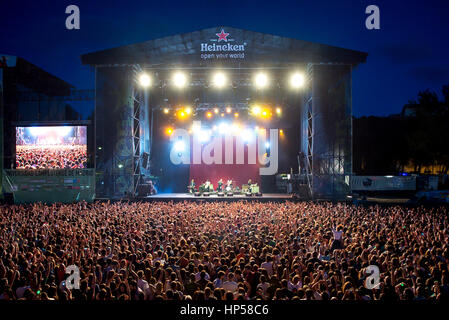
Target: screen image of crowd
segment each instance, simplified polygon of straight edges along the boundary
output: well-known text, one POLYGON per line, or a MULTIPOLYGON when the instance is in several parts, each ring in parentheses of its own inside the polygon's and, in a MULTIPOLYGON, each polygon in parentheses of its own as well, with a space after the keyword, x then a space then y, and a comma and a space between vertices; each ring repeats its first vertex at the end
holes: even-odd
POLYGON ((16 127, 16 169, 82 169, 87 167, 86 126, 60 126, 58 127, 16 127))
POLYGON ((448 261, 448 208, 408 208, 404 206, 370 206, 364 207, 347 204, 301 202, 267 203, 239 201, 226 203, 166 202, 142 203, 104 202, 45 205, 41 204, 0 206, 0 300, 194 300, 323 300, 446 300, 449 294, 448 261), (378 287, 367 289, 365 270, 370 265, 378 266, 380 274, 378 287), (68 289, 66 267, 76 265, 80 273, 79 289, 68 289))

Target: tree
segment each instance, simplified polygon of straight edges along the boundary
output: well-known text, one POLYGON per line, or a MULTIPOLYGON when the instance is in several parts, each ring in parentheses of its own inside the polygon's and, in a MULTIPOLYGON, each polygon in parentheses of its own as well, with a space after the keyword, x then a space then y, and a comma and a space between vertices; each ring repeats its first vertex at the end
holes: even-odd
POLYGON ((403 170, 405 165, 413 163, 415 167, 415 172, 420 172, 423 166, 437 166, 442 173, 448 173, 449 169, 449 84, 442 88, 443 100, 440 100, 436 93, 426 90, 418 93, 417 100, 409 101, 403 108, 401 116, 377 117, 364 117, 354 120, 353 124, 354 142, 354 171, 359 174, 379 175, 386 174, 393 174, 403 170))
POLYGON ((416 171, 420 172, 422 166, 429 165, 440 166, 442 172, 447 173, 449 166, 449 91, 449 86, 447 85, 442 87, 442 94, 444 99, 440 101, 436 93, 427 90, 419 93, 417 101, 410 101, 403 109, 403 115, 408 115, 407 139, 410 151, 410 159, 415 165, 416 171))

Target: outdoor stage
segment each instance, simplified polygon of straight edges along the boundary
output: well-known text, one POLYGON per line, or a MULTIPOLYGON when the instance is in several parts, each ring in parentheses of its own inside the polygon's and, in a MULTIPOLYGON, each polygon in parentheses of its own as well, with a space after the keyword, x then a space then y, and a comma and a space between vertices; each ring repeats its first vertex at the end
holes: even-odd
POLYGON ((194 179, 197 188, 208 179, 216 191, 220 179, 225 183, 230 179, 241 191, 249 180, 266 192, 285 192, 288 176, 298 176, 298 180, 308 180, 303 189, 292 190, 316 199, 323 197, 342 198, 351 192, 349 178, 352 174, 352 69, 367 60, 367 53, 358 51, 224 26, 217 26, 201 30, 85 54, 81 57, 83 64, 95 68, 95 134, 88 146, 94 146, 88 156, 95 161, 95 196, 106 199, 119 199, 140 194, 140 201, 184 200, 231 201, 244 199, 258 201, 284 201, 292 196, 285 194, 265 194, 260 197, 247 197, 243 195, 230 197, 195 197, 186 193, 186 186, 194 179), (173 192, 150 197, 137 189, 149 179, 162 190, 173 192))
POLYGON ((240 195, 226 196, 211 195, 207 196, 195 196, 191 194, 187 193, 163 193, 149 196, 139 199, 146 201, 183 201, 187 200, 200 201, 234 201, 243 200, 262 201, 266 202, 271 201, 283 201, 293 199, 291 194, 264 194, 261 196, 249 196, 238 194, 240 195))

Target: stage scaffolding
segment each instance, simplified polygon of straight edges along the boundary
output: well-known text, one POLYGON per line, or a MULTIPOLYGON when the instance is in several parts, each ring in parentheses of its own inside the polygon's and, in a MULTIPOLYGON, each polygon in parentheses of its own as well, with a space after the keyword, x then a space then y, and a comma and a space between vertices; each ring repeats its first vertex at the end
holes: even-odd
POLYGON ((340 64, 309 64, 307 68, 307 92, 304 98, 302 117, 302 129, 301 133, 302 141, 301 149, 305 158, 305 170, 304 174, 308 192, 307 196, 314 198, 342 198, 351 192, 350 179, 352 172, 352 115, 351 78, 352 66, 340 64))
POLYGON ((149 153, 150 147, 150 119, 148 105, 148 92, 139 86, 136 78, 142 70, 138 64, 110 68, 106 66, 96 68, 96 152, 97 197, 113 197, 135 196, 142 175, 148 172, 142 165, 142 157, 144 153, 149 153))
MULTIPOLYGON (((312 198, 340 198, 350 193, 350 177, 352 173, 352 112, 351 89, 351 65, 339 64, 308 64, 306 75, 306 88, 303 94, 298 96, 297 106, 301 109, 300 115, 301 129, 299 133, 301 144, 297 152, 304 154, 304 170, 301 181, 307 192, 302 192, 302 196, 312 198)), ((123 100, 126 91, 126 100, 119 103, 112 101, 118 97, 112 88, 100 87, 102 99, 97 98, 97 114, 105 115, 97 120, 97 144, 107 149, 105 138, 115 137, 113 141, 117 141, 110 152, 112 162, 97 156, 97 171, 100 179, 111 186, 113 190, 103 191, 106 196, 114 196, 135 195, 142 174, 151 174, 152 168, 142 168, 142 153, 148 153, 151 159, 153 139, 154 112, 161 112, 165 107, 172 111, 179 106, 175 103, 168 103, 166 97, 170 93, 164 92, 164 84, 159 87, 158 92, 142 89, 135 79, 139 72, 146 70, 138 65, 124 67, 128 75, 125 79, 117 77, 109 77, 109 82, 113 78, 123 100), (119 121, 122 125, 116 128, 117 132, 108 134, 108 127, 119 121), (106 98, 107 104, 101 101, 106 98)), ((249 110, 250 102, 237 98, 230 103, 210 102, 206 99, 193 99, 194 94, 188 92, 189 97, 182 99, 190 99, 193 112, 202 112, 216 107, 222 109, 230 105, 233 110, 249 110)), ((207 81, 197 73, 196 87, 203 91, 207 81), (203 88, 198 85, 201 81, 203 88)), ((113 67, 105 72, 116 72, 113 67)), ((98 194, 102 196, 101 187, 98 194)), ((276 95, 282 95, 280 90, 276 95)))

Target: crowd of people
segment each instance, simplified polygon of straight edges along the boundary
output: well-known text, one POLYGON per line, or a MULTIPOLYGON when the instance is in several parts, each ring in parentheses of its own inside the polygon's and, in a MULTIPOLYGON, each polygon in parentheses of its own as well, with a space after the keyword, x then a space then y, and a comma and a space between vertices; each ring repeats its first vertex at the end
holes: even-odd
POLYGON ((404 206, 381 207, 377 206, 364 207, 341 203, 292 202, 268 203, 246 201, 197 203, 198 202, 118 202, 114 203, 104 202, 44 205, 1 205, 0 210, 0 300, 191 300, 196 301, 213 300, 446 300, 449 293, 448 213, 446 208, 408 208, 404 206), (369 265, 379 268, 379 280, 366 281, 372 276, 369 265), (66 272, 73 269, 73 264, 79 271, 79 278, 66 272))
POLYGON ((87 167, 87 149, 86 145, 61 145, 55 146, 51 145, 47 146, 42 146, 16 145, 16 169, 82 169, 87 167))

